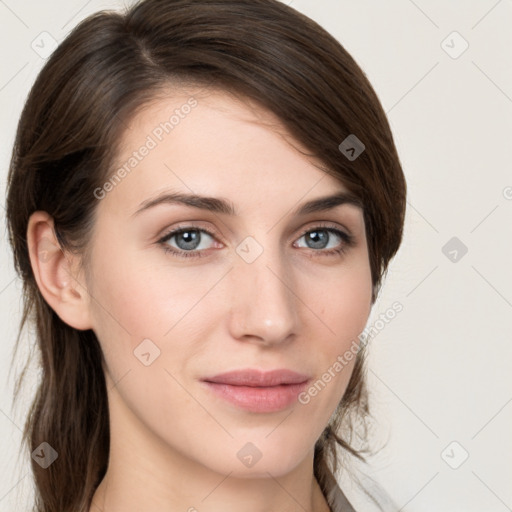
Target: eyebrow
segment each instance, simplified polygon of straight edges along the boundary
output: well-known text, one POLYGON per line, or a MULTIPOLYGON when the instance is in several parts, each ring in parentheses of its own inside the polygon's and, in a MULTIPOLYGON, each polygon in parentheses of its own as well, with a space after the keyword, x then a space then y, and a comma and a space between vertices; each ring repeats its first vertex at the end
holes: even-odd
MULTIPOLYGON (((211 212, 235 216, 239 215, 233 203, 225 199, 186 193, 164 193, 156 197, 143 201, 137 211, 132 214, 132 217, 138 215, 144 211, 162 204, 180 204, 211 212)), ((362 202, 351 193, 340 192, 333 195, 322 197, 306 202, 295 209, 291 214, 299 216, 317 212, 326 211, 341 205, 348 204, 363 209, 362 202)))

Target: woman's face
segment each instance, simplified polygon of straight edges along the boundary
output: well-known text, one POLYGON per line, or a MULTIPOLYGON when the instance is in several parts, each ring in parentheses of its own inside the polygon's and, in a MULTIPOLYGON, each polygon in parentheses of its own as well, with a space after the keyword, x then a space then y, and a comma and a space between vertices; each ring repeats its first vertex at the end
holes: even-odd
POLYGON ((153 452, 151 456, 194 464, 234 476, 279 476, 292 470, 310 454, 345 391, 356 359, 344 356, 353 352, 370 312, 372 287, 363 212, 358 206, 339 200, 319 201, 348 191, 289 143, 291 139, 271 115, 221 92, 182 94, 152 104, 136 116, 125 132, 115 172, 125 164, 125 171, 95 193, 99 199, 87 283, 92 326, 104 351, 113 441, 120 436, 153 452), (239 371, 243 374, 229 378, 218 375, 239 371))

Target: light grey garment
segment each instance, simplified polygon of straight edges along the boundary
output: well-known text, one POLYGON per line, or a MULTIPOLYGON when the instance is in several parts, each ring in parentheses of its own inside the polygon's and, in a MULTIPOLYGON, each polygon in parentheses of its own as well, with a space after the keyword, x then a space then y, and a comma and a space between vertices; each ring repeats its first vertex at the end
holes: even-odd
MULTIPOLYGON (((368 475, 360 474, 355 481, 360 488, 369 499, 372 504, 372 510, 377 510, 380 512, 396 512, 401 510, 379 483, 368 475)), ((330 472, 327 476, 327 501, 332 512, 357 512, 339 486, 338 482, 330 472)), ((353 475, 356 476, 357 471, 354 471, 353 475)))
POLYGON ((356 512, 355 510, 342 491, 337 482, 335 478, 329 473, 327 478, 328 482, 327 484, 328 488, 327 496, 326 498, 329 506, 332 512, 356 512))

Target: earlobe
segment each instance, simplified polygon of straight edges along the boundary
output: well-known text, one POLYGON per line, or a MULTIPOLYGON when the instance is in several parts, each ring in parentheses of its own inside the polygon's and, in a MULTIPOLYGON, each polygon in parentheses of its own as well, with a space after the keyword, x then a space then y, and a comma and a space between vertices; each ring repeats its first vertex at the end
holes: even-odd
POLYGON ((78 257, 62 249, 55 234, 53 218, 44 211, 36 211, 30 217, 27 229, 27 241, 32 269, 39 289, 45 300, 61 319, 70 326, 80 330, 91 329, 90 302, 90 297, 83 279, 78 274, 78 257))

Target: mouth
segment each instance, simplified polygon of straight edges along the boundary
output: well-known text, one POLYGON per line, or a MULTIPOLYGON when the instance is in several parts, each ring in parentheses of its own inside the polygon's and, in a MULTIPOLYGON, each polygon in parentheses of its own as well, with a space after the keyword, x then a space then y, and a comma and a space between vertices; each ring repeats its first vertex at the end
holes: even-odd
POLYGON ((258 370, 249 369, 229 372, 201 379, 209 391, 229 402, 236 407, 255 413, 265 413, 281 411, 289 407, 297 401, 297 397, 304 389, 310 380, 309 376, 290 370, 282 369, 265 372, 258 370))

